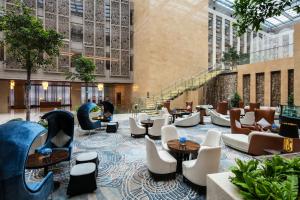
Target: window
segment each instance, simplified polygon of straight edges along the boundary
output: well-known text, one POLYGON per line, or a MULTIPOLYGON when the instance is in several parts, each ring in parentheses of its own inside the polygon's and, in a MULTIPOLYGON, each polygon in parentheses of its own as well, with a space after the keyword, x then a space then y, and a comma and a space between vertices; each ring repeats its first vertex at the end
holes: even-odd
POLYGON ((75 42, 83 42, 83 26, 81 24, 77 24, 73 23, 71 25, 71 40, 75 42))
POLYGON ((71 0, 71 14, 77 16, 82 17, 83 15, 83 1, 81 0, 71 0))

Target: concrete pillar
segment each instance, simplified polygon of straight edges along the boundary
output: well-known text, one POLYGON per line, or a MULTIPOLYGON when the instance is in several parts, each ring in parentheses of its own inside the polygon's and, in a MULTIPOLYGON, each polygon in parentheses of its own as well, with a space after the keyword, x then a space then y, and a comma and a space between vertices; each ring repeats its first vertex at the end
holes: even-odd
POLYGON ((0 80, 0 94, 1 92, 0 99, 0 113, 7 113, 9 110, 9 93, 10 91, 9 80, 0 80))
POLYGON ((71 104, 72 110, 74 110, 80 106, 81 104, 81 83, 71 83, 71 104))
POLYGON ((25 81, 15 81, 14 94, 14 108, 25 109, 25 81))

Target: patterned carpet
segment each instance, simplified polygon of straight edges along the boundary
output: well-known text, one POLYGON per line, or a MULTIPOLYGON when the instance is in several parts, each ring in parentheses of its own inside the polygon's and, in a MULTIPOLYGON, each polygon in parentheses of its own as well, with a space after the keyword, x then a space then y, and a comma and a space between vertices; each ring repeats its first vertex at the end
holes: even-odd
MULTIPOLYGON (((93 199, 102 200, 117 200, 121 199, 144 200, 165 200, 180 199, 184 200, 193 199, 205 199, 205 195, 193 190, 190 186, 182 182, 182 175, 177 175, 176 179, 171 181, 164 181, 156 182, 152 180, 145 165, 146 156, 145 147, 145 138, 138 139, 130 137, 128 118, 128 114, 116 115, 114 119, 119 121, 120 125, 117 133, 112 133, 108 134, 103 130, 89 136, 83 133, 76 127, 76 133, 74 145, 74 150, 72 156, 71 166, 75 164, 74 159, 78 153, 89 151, 97 151, 100 161, 97 182, 98 188, 94 193, 76 196, 70 199, 83 200, 93 199)), ((60 188, 53 193, 53 199, 58 200, 67 199, 66 190, 68 184, 70 168, 69 162, 64 162, 53 167, 54 175, 54 179, 61 183, 60 188)), ((179 134, 186 136, 190 139, 201 143, 205 137, 207 130, 213 128, 219 129, 224 133, 229 132, 230 129, 216 126, 211 124, 209 117, 205 118, 206 124, 190 128, 178 128, 179 134)), ((230 166, 234 165, 234 158, 250 159, 247 155, 241 153, 226 147, 223 144, 220 171, 227 171, 230 166)), ((35 180, 41 178, 43 172, 39 170, 31 170, 27 172, 28 180, 35 180)), ((161 146, 160 140, 156 140, 157 146, 161 146)))

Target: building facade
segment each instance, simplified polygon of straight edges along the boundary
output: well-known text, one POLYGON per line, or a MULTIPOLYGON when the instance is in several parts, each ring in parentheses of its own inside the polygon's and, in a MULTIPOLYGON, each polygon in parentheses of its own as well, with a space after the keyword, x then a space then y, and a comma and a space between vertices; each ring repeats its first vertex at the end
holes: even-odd
MULTIPOLYGON (((39 107, 40 100, 53 101, 61 101, 65 105, 70 105, 75 102, 81 104, 85 92, 83 85, 65 80, 65 72, 74 71, 71 59, 78 55, 83 55, 93 60, 96 66, 95 74, 96 78, 95 84, 89 86, 89 98, 99 100, 104 98, 105 94, 111 94, 110 90, 115 90, 115 87, 121 87, 130 88, 133 81, 132 64, 133 57, 132 50, 132 37, 133 33, 131 16, 133 12, 132 2, 128 0, 24 0, 23 2, 33 10, 33 14, 41 19, 45 29, 53 29, 60 33, 64 36, 64 44, 60 51, 60 56, 54 59, 51 65, 45 66, 40 70, 32 75, 33 81, 31 99, 31 104, 39 107), (72 87, 81 89, 81 96, 72 99, 72 87), (104 90, 99 90, 98 84, 104 84, 104 90), (43 89, 43 84, 48 84, 47 90, 43 89)), ((22 87, 18 90, 23 91, 24 82, 26 75, 21 66, 5 52, 5 47, 1 52, 0 79, 14 81, 15 88, 10 91, 9 100, 9 105, 14 106, 18 101, 17 93, 12 90, 22 87)), ((15 6, 14 0, 2 0, 1 3, 4 8, 8 10, 15 6)), ((113 101, 117 101, 117 95, 108 97, 113 101)), ((121 93, 121 97, 128 96, 121 93)))

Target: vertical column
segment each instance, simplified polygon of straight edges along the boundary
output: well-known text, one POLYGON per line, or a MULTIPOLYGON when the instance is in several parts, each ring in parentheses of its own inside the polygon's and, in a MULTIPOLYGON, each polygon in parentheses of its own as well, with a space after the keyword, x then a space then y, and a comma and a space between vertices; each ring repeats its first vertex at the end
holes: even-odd
POLYGON ((111 59, 110 76, 119 76, 121 75, 120 64, 120 38, 121 34, 120 25, 120 10, 121 10, 119 1, 111 1, 113 0, 110 1, 111 5, 110 7, 111 11, 110 29, 111 31, 111 59))
MULTIPOLYGON (((45 20, 44 25, 46 29, 52 29, 57 31, 58 23, 57 3, 57 1, 55 0, 46 0, 45 3, 44 10, 45 8, 45 20)), ((56 72, 58 70, 57 65, 58 67, 58 59, 56 58, 55 57, 52 63, 52 64, 47 66, 46 71, 56 72)))
MULTIPOLYGON (((225 27, 226 27, 225 23, 225 19, 223 16, 222 21, 222 30, 221 28, 222 34, 222 40, 221 45, 222 43, 221 48, 222 46, 221 51, 221 59, 223 55, 223 52, 225 52, 225 27)), ((222 69, 226 68, 225 67, 222 61, 221 63, 222 69)))
POLYGON ((216 68, 216 16, 217 15, 213 14, 213 38, 212 42, 213 46, 213 57, 212 55, 213 61, 212 60, 213 65, 213 68, 216 68))
POLYGON ((130 5, 129 1, 123 1, 121 4, 121 49, 121 76, 128 77, 129 77, 130 73, 129 74, 130 70, 130 5))
POLYGON ((65 40, 62 48, 61 49, 61 55, 59 56, 58 63, 58 71, 61 72, 65 72, 69 71, 70 67, 70 41, 70 7, 69 2, 71 1, 62 0, 58 0, 58 32, 62 34, 65 40))
POLYGON ((95 54, 95 61, 96 69, 95 73, 98 75, 105 76, 105 62, 104 58, 106 57, 105 50, 105 14, 104 8, 105 10, 105 4, 104 0, 96 0, 95 3, 96 4, 95 9, 95 21, 96 19, 95 28, 95 47, 96 45, 95 54))
POLYGON ((281 82, 280 86, 281 94, 280 100, 280 104, 287 104, 288 98, 288 81, 289 83, 288 71, 287 69, 283 69, 282 71, 281 69, 281 78, 280 82, 281 82))

